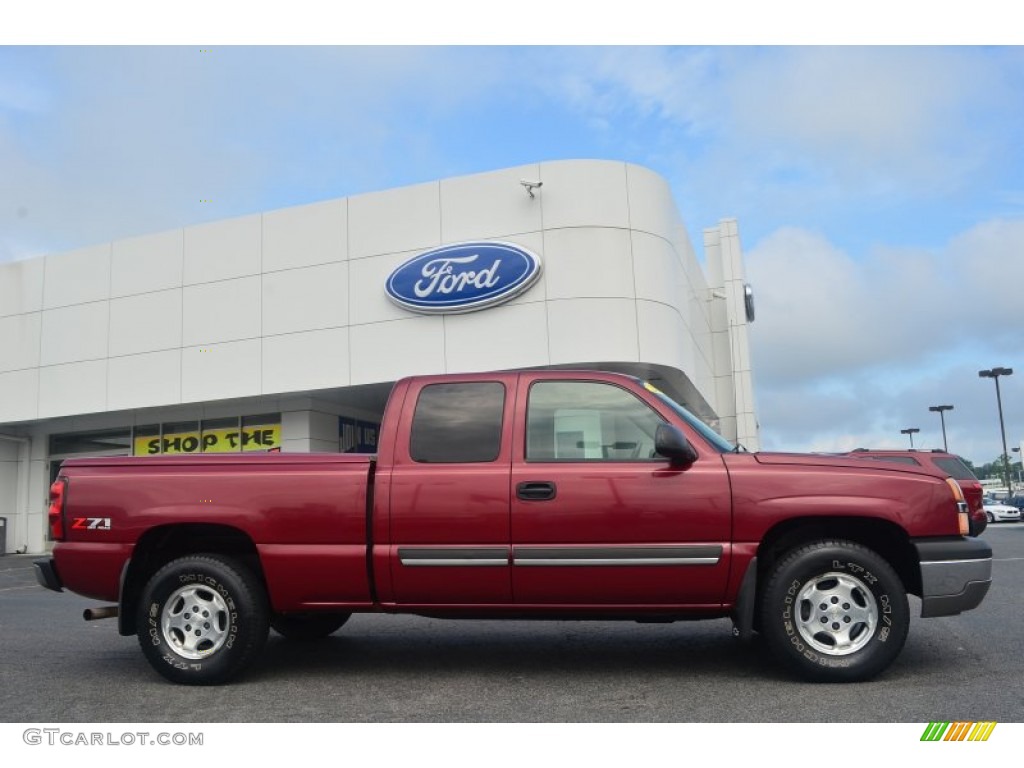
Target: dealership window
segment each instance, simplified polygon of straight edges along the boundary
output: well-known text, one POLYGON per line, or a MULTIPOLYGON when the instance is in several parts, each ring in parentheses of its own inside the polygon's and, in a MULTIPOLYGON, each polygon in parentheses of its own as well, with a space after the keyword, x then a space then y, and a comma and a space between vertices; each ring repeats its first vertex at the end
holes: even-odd
POLYGON ((532 461, 615 461, 648 460, 655 457, 655 432, 664 419, 633 394, 617 386, 600 382, 559 381, 535 383, 531 388, 528 402, 526 459, 532 461))
POLYGON ((428 463, 488 462, 496 460, 500 452, 505 392, 505 386, 498 382, 467 382, 459 383, 428 385, 422 389, 417 402, 411 430, 410 455, 414 461, 428 463))
POLYGON ((339 452, 344 453, 376 453, 380 424, 346 417, 339 417, 339 452))
POLYGON ((102 454, 109 455, 119 451, 126 455, 130 452, 132 431, 130 427, 49 435, 49 456, 67 456, 77 454, 102 454))
POLYGON ((280 413, 235 417, 166 423, 136 427, 133 448, 134 455, 249 452, 258 451, 275 451, 280 449, 280 413))

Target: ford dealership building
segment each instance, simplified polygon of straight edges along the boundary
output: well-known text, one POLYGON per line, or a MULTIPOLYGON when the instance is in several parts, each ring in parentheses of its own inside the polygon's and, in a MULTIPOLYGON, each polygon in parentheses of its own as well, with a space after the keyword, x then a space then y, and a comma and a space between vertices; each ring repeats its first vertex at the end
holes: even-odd
POLYGON ((231 451, 374 451, 381 414, 392 383, 404 375, 533 367, 593 367, 628 372, 651 381, 731 439, 755 451, 758 443, 747 334, 753 311, 735 220, 703 231, 702 260, 695 251, 664 179, 643 167, 611 161, 557 161, 456 178, 230 219, 28 260, 0 264, 0 539, 6 551, 42 552, 47 546, 47 490, 62 460, 75 456, 231 451))

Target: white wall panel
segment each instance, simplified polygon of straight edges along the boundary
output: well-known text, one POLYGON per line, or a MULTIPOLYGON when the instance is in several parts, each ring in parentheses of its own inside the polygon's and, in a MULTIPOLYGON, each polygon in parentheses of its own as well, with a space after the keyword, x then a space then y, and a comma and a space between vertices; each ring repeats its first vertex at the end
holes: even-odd
POLYGON ((263 333, 268 336, 293 332, 342 326, 348 324, 349 266, 347 262, 337 263, 264 274, 262 280, 263 333))
POLYGON ((340 199, 269 212, 263 215, 262 228, 263 236, 262 263, 264 272, 342 261, 348 258, 347 237, 347 200, 340 199))
POLYGON ((409 319, 351 327, 350 332, 350 347, 351 381, 352 385, 393 380, 407 375, 445 373, 444 346, 444 322, 442 317, 414 317, 409 319))
POLYGON ((37 418, 38 409, 39 368, 29 369, 0 373, 0 422, 19 421, 37 418))
POLYGON ((45 276, 43 300, 44 308, 52 308, 102 300, 109 297, 110 281, 110 260, 111 248, 110 244, 97 246, 45 257, 45 276))
POLYGON ((108 410, 115 410, 141 408, 178 403, 181 399, 181 349, 163 351, 110 358, 108 369, 108 410))
POLYGON ((192 346, 259 337, 261 325, 261 277, 255 276, 184 287, 183 301, 182 340, 183 346, 192 346))
POLYGON ((107 383, 107 360, 92 360, 90 361, 44 367, 39 370, 39 417, 43 418, 103 411, 106 407, 107 383))
POLYGON ((373 255, 403 251, 428 249, 440 245, 440 214, 439 183, 428 183, 349 198, 349 238, 350 258, 355 259, 373 255))
POLYGON ((184 284, 188 285, 258 274, 261 269, 261 215, 252 215, 186 228, 184 232, 184 284))
POLYGON ((248 396, 260 392, 261 358, 261 344, 259 339, 240 341, 186 348, 182 350, 182 373, 181 396, 183 402, 191 402, 248 396))
POLYGON ((448 372, 466 372, 547 365, 549 361, 547 345, 547 310, 544 302, 517 305, 511 304, 480 312, 445 317, 445 354, 448 372))
POLYGON ((544 256, 546 291, 548 300, 575 298, 632 298, 635 293, 629 232, 625 230, 589 227, 546 231, 544 237, 544 256))
POLYGON ((688 313, 686 276, 670 243, 662 238, 641 232, 632 232, 633 264, 637 297, 675 307, 688 313))
POLYGON ((103 358, 107 356, 109 313, 109 302, 104 301, 49 310, 42 313, 40 362, 43 366, 103 358))
POLYGON ((115 241, 112 245, 111 268, 111 297, 119 297, 165 290, 182 286, 183 277, 184 241, 184 231, 179 229, 167 232, 115 241))
POLYGON ((681 223, 667 179, 644 167, 629 164, 626 168, 630 224, 632 229, 656 235, 671 240, 681 223))
POLYGON ((646 362, 653 362, 674 367, 683 372, 692 379, 697 367, 697 357, 691 343, 686 325, 677 310, 664 304, 650 301, 638 300, 636 308, 639 345, 639 360, 646 362))
POLYGON ((629 213, 626 186, 626 165, 619 162, 589 161, 561 161, 541 164, 541 174, 544 185, 537 195, 543 204, 544 227, 550 229, 579 226, 628 227, 629 213))
POLYGON ((0 372, 29 368, 38 366, 40 357, 41 312, 0 318, 0 372))
POLYGON ((406 261, 417 255, 418 251, 388 254, 349 261, 349 321, 353 326, 389 320, 406 319, 415 316, 394 304, 385 294, 385 283, 392 271, 406 261))
POLYGON ((535 164, 489 173, 447 179, 440 182, 441 208, 441 237, 445 243, 479 239, 499 239, 508 235, 541 230, 542 224, 540 190, 535 190, 533 199, 521 183, 522 179, 539 180, 539 166, 535 164))
POLYGON ((180 347, 182 343, 182 289, 174 289, 111 300, 110 305, 110 327, 109 354, 113 357, 180 347))
POLYGON ((263 393, 274 393, 347 386, 350 382, 349 367, 349 328, 331 328, 330 329, 263 337, 262 343, 263 393))
POLYGON ((732 358, 732 350, 728 332, 724 331, 712 333, 713 364, 717 375, 721 375, 723 371, 729 370, 730 362, 732 358))
MULTIPOLYGON (((515 306, 545 301, 547 297, 547 259, 545 245, 545 233, 540 231, 503 237, 502 241, 525 248, 535 254, 541 261, 541 275, 533 285, 523 293, 501 306, 515 306)), ((468 313, 469 316, 480 316, 480 312, 468 313)), ((493 310, 481 310, 485 314, 493 310)), ((406 312, 403 316, 407 317, 411 315, 406 312)))
POLYGON ((45 259, 35 258, 0 264, 0 316, 5 316, 42 310, 45 259))
POLYGON ((622 299, 569 299, 548 302, 549 346, 551 364, 597 361, 619 361, 630 362, 639 360, 635 301, 622 299))

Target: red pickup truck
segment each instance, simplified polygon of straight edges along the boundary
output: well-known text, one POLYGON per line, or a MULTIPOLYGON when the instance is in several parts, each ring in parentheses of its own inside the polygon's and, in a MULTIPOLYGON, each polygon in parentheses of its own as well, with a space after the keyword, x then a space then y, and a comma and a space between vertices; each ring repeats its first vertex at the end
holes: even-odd
POLYGON ((900 465, 844 457, 743 452, 651 385, 626 375, 588 371, 522 371, 408 378, 396 383, 385 410, 377 456, 341 454, 206 455, 66 460, 51 490, 52 557, 35 562, 40 583, 116 604, 86 611, 86 618, 118 617, 121 635, 136 634, 147 659, 162 676, 179 683, 214 684, 236 677, 255 661, 271 627, 287 638, 326 637, 355 612, 411 613, 437 617, 578 618, 662 621, 731 617, 740 639, 759 632, 780 661, 805 678, 823 681, 864 681, 885 669, 901 651, 909 628, 908 592, 920 596, 923 617, 953 615, 980 605, 991 584, 991 547, 969 534, 968 511, 958 483, 900 465))

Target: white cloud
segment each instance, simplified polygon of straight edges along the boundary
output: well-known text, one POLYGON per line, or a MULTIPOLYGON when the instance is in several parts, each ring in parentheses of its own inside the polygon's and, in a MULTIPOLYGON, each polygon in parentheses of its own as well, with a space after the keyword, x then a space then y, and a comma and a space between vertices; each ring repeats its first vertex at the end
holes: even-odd
POLYGON ((992 396, 976 371, 996 365, 1015 367, 1021 375, 1005 381, 1005 415, 1009 435, 1024 434, 1024 317, 1016 307, 1024 280, 1024 220, 992 220, 970 228, 939 250, 877 249, 859 261, 832 244, 823 236, 796 229, 779 230, 747 252, 747 272, 757 297, 758 317, 751 334, 760 418, 767 446, 811 450, 837 450, 855 447, 907 447, 898 429, 915 425, 932 431, 924 445, 941 446, 938 420, 926 407, 954 399, 958 409, 952 417, 951 447, 985 462, 999 452, 992 396))
MULTIPOLYGON (((583 114, 615 117, 621 137, 651 120, 646 156, 668 170, 670 179, 689 201, 694 220, 709 225, 722 215, 742 215, 749 225, 752 211, 769 222, 805 220, 810 206, 817 215, 846 216, 851 205, 883 207, 914 204, 958 194, 971 196, 975 185, 991 185, 1017 151, 1024 124, 1019 106, 1024 100, 1021 54, 1013 48, 823 47, 766 47, 602 49, 564 57, 562 76, 545 81, 562 85, 566 103, 583 114)), ((1014 213, 1016 179, 1001 193, 1014 213)))
POLYGON ((974 167, 991 147, 986 139, 989 127, 972 119, 977 112, 993 110, 1007 91, 996 58, 972 50, 917 48, 800 47, 762 50, 744 59, 726 86, 731 98, 732 126, 741 141, 787 147, 800 155, 811 157, 849 178, 867 174, 909 175, 917 183, 950 178, 951 163, 962 173, 974 167), (964 141, 965 133, 977 140, 964 141))

